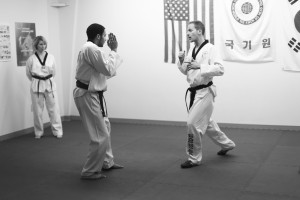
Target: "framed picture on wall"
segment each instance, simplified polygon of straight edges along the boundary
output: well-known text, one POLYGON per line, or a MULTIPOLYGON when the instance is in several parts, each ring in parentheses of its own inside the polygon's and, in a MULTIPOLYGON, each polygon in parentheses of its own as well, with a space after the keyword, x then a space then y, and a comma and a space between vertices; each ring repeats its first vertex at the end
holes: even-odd
POLYGON ((17 65, 18 66, 25 66, 26 64, 27 59, 33 54, 33 50, 32 45, 33 41, 36 36, 35 23, 30 23, 16 22, 15 25, 16 45, 17 65))
POLYGON ((10 36, 10 32, 9 25, 1 24, 0 25, 0 62, 6 62, 11 60, 11 51, 10 36))

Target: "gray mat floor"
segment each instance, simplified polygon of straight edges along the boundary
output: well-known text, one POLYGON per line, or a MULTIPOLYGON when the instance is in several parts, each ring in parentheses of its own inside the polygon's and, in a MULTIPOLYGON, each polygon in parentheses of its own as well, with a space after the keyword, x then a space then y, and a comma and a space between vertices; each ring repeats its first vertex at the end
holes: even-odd
POLYGON ((180 200, 192 200, 196 199, 209 200, 300 200, 300 132, 292 131, 258 130, 227 128, 222 129, 230 138, 236 142, 237 147, 226 156, 222 157, 215 155, 220 148, 210 141, 208 137, 204 136, 203 164, 197 167, 189 169, 181 169, 180 165, 186 158, 185 151, 186 135, 184 126, 149 125, 118 123, 112 123, 112 145, 116 162, 125 166, 125 169, 105 172, 108 177, 102 180, 90 181, 80 179, 80 172, 88 150, 89 139, 82 126, 81 121, 76 120, 63 122, 64 134, 63 139, 57 139, 51 135, 50 127, 46 129, 46 136, 39 140, 34 138, 33 133, 0 142, 0 200, 180 200))

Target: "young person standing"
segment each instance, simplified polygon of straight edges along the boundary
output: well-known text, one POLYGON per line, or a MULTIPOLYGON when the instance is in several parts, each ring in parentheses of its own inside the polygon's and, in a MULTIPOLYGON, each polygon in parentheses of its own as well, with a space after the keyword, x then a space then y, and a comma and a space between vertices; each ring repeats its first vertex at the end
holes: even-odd
POLYGON ((193 21, 189 23, 187 31, 187 36, 190 42, 195 44, 192 46, 186 56, 184 52, 179 52, 178 68, 183 74, 187 76, 187 81, 191 87, 187 89, 187 93, 190 92, 190 101, 188 106, 187 133, 187 146, 186 150, 188 157, 187 161, 181 164, 181 168, 191 168, 200 165, 202 158, 202 138, 205 133, 211 138, 213 142, 221 147, 221 149, 218 153, 218 155, 224 155, 235 147, 235 143, 226 136, 220 129, 216 122, 211 118, 213 110, 213 103, 216 96, 216 88, 212 81, 214 76, 222 76, 224 72, 222 61, 218 55, 214 45, 210 44, 204 37, 205 32, 205 28, 202 22, 198 21, 193 21))
POLYGON ((46 51, 47 47, 47 42, 44 36, 37 36, 33 41, 33 48, 35 51, 35 53, 29 57, 26 63, 26 74, 28 78, 31 82, 31 90, 32 108, 34 119, 34 128, 35 138, 39 139, 44 135, 43 118, 44 103, 45 104, 49 115, 51 126, 52 131, 53 135, 58 138, 62 138, 63 134, 61 119, 56 89, 56 84, 53 78, 56 74, 55 67, 55 61, 54 56, 50 54, 46 51))
POLYGON ((110 130, 110 123, 108 119, 105 102, 103 94, 107 89, 107 79, 116 75, 116 71, 122 62, 121 58, 117 52, 118 44, 115 36, 111 33, 107 43, 111 51, 107 58, 102 48, 107 39, 105 28, 101 25, 96 23, 90 25, 87 29, 86 34, 87 32, 88 41, 84 44, 79 53, 77 61, 76 77, 76 87, 73 92, 74 100, 82 120, 84 126, 89 135, 90 139, 89 152, 81 174, 81 179, 100 179, 106 177, 101 172, 102 170, 119 169, 124 167, 115 163, 114 163, 111 145, 110 130))

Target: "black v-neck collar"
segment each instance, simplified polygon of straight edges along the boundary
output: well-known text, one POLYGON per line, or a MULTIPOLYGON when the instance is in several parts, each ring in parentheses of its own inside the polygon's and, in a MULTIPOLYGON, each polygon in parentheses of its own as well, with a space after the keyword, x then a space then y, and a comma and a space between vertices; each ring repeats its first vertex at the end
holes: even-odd
POLYGON ((45 66, 46 61, 48 54, 49 53, 45 52, 47 54, 45 54, 43 62, 41 60, 36 51, 35 54, 39 61, 42 66, 45 66))
POLYGON ((197 51, 198 52, 194 52, 196 51, 196 45, 194 48, 192 54, 193 59, 195 60, 197 55, 204 45, 208 43, 208 40, 205 40, 200 46, 197 51))

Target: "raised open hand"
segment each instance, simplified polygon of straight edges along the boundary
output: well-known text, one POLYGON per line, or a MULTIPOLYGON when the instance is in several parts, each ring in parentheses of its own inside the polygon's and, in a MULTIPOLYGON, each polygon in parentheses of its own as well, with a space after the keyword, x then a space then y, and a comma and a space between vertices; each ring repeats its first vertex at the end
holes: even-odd
POLYGON ((111 50, 116 51, 117 51, 118 43, 116 37, 113 33, 109 33, 108 37, 109 37, 108 41, 107 42, 108 45, 111 50))

